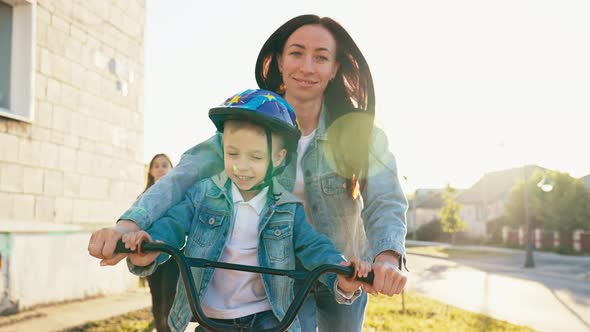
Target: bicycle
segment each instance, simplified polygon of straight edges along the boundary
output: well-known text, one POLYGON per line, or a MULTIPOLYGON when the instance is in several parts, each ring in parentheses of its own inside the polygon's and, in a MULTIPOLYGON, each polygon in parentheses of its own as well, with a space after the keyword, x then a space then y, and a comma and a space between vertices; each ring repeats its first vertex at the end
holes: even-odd
MULTIPOLYGON (((286 270, 210 261, 205 259, 185 256, 181 251, 169 245, 162 243, 150 243, 144 242, 141 246, 141 252, 152 252, 157 251, 169 254, 179 267, 180 276, 185 287, 192 314, 198 323, 206 329, 212 332, 255 332, 253 328, 244 328, 236 329, 232 326, 214 321, 206 317, 201 308, 193 276, 190 272, 191 267, 202 268, 218 268, 257 273, 286 276, 295 280, 303 280, 303 285, 297 292, 285 315, 278 325, 270 329, 256 330, 256 332, 285 332, 292 323, 311 289, 320 276, 325 273, 336 273, 350 277, 354 275, 354 268, 330 264, 324 264, 310 271, 286 270)), ((123 242, 119 240, 115 249, 115 253, 133 253, 137 252, 126 248, 123 242)), ((371 271, 367 278, 357 278, 357 280, 369 283, 373 282, 374 275, 371 271)))

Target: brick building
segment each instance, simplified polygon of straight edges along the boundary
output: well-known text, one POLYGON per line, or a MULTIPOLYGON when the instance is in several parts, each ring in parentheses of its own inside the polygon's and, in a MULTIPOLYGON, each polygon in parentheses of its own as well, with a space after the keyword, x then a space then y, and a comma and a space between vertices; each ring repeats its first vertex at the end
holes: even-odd
POLYGON ((98 261, 89 257, 86 249, 90 232, 98 227, 109 225, 134 201, 144 185, 143 142, 143 55, 145 8, 145 0, 106 1, 32 0, 0 0, 0 252, 1 256, 0 295, 0 313, 45 303, 82 298, 98 294, 122 291, 136 283, 123 265, 112 268, 99 268, 98 261))

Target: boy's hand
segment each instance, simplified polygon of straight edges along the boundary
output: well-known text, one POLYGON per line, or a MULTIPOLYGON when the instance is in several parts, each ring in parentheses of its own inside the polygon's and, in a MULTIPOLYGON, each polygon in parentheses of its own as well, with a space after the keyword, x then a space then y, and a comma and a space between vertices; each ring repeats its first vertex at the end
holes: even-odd
POLYGON ((111 265, 115 265, 127 256, 127 254, 123 253, 114 254, 116 244, 123 234, 132 231, 139 231, 139 226, 132 221, 128 220, 120 220, 115 227, 104 228, 93 232, 89 241, 88 250, 90 255, 99 259, 101 259, 100 264, 102 266, 111 265))
POLYGON ((361 287, 361 286, 366 287, 366 283, 355 280, 356 276, 366 278, 371 270, 371 264, 363 261, 356 257, 353 257, 348 261, 343 262, 339 265, 348 266, 353 266, 355 270, 354 276, 347 278, 342 275, 337 275, 338 281, 338 288, 347 293, 353 293, 361 287))
POLYGON ((152 242, 150 235, 144 231, 139 231, 137 232, 133 232, 127 233, 122 236, 122 240, 126 248, 134 251, 137 250, 137 253, 129 254, 129 259, 131 263, 137 266, 146 266, 151 264, 156 259, 160 252, 141 253, 141 246, 142 242, 152 242))

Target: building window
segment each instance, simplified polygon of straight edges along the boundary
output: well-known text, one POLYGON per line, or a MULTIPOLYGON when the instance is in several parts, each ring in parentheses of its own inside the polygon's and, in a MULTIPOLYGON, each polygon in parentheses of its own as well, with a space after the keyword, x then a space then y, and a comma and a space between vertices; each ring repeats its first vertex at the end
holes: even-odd
POLYGON ((34 119, 34 84, 35 24, 35 6, 33 0, 0 0, 0 116, 30 122, 34 119))
POLYGON ((12 7, 3 2, 0 2, 0 108, 5 110, 9 109, 10 101, 9 99, 10 95, 10 64, 11 56, 10 52, 11 48, 12 20, 12 7))

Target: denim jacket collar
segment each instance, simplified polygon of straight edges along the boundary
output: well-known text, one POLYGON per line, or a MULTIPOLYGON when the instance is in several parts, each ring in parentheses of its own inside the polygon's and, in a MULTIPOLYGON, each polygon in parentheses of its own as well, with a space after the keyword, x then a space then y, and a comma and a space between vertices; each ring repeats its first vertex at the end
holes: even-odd
POLYGON ((325 140, 327 140, 327 130, 326 126, 327 118, 327 109, 325 103, 322 103, 322 107, 320 111, 320 115, 319 117, 317 130, 315 135, 316 139, 325 140))
MULTIPOLYGON (((218 198, 226 192, 229 200, 231 200, 231 182, 228 182, 229 178, 225 172, 225 170, 211 177, 212 180, 215 185, 208 191, 207 195, 211 197, 218 198)), ((278 182, 277 177, 273 177, 273 192, 277 199, 274 204, 275 206, 291 203, 301 203, 301 200, 288 191, 278 182)))

